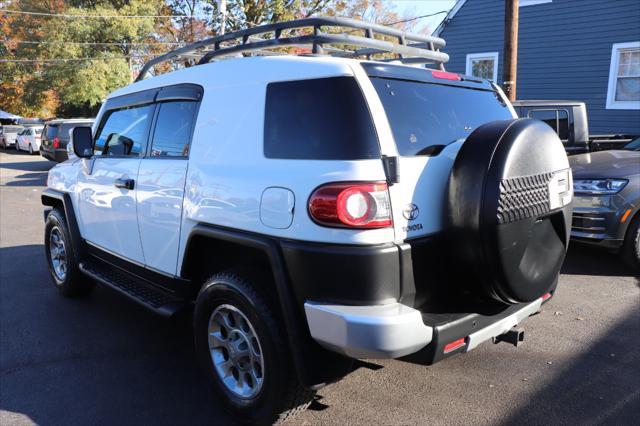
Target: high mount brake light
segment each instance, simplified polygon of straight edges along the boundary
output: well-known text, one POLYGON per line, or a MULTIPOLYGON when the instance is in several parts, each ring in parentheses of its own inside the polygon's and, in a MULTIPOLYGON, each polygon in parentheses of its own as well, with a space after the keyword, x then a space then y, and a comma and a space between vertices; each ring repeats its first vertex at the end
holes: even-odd
POLYGON ((321 186, 314 191, 309 200, 308 209, 311 217, 320 224, 328 226, 355 228, 383 228, 392 226, 392 222, 388 188, 386 182, 374 182, 372 183, 333 183, 321 186))
POLYGON ((450 80, 459 81, 461 80, 461 78, 458 74, 450 72, 442 71, 431 71, 432 75, 434 78, 450 80))

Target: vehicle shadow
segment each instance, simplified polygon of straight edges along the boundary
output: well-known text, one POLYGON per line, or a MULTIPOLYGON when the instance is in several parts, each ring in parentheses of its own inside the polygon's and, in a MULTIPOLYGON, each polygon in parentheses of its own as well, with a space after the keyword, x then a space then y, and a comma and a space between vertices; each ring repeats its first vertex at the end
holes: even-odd
POLYGON ((0 346, 0 378, 3 390, 0 405, 1 417, 16 423, 24 422, 26 417, 37 424, 212 424, 233 424, 205 383, 194 354, 190 314, 170 320, 162 319, 107 288, 98 285, 90 296, 82 299, 63 298, 52 284, 45 262, 43 244, 0 248, 0 296, 2 300, 0 346))
POLYGON ((56 163, 38 158, 33 158, 34 161, 21 161, 23 156, 29 154, 24 154, 13 151, 3 151, 4 156, 0 163, 0 169, 4 178, 4 182, 3 186, 12 187, 32 187, 45 185, 48 172, 56 163), (7 174, 7 170, 22 171, 25 173, 8 178, 7 174))
POLYGON ((579 424, 636 424, 640 414, 640 354, 635 343, 640 329, 640 311, 635 310, 616 324, 572 364, 530 398, 527 404, 508 414, 508 418, 503 423, 504 425, 579 424))
POLYGON ((569 248, 566 258, 561 271, 562 274, 575 275, 614 276, 639 276, 638 272, 635 272, 623 262, 619 255, 604 249, 583 244, 571 242, 569 248))

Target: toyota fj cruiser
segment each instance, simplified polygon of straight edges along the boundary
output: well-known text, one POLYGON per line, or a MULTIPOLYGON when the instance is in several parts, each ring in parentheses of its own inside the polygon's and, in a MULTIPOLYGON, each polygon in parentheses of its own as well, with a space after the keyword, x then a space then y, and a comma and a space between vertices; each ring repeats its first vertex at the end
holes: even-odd
POLYGON ((488 340, 518 343, 524 336, 515 326, 538 310, 554 291, 569 239, 572 191, 571 174, 562 143, 550 127, 537 120, 519 119, 499 88, 487 81, 444 71, 444 40, 342 18, 310 18, 231 33, 182 48, 146 63, 137 82, 109 95, 92 128, 74 129, 74 149, 79 159, 56 165, 50 172, 44 193, 46 254, 54 283, 64 296, 87 295, 96 282, 110 287, 164 316, 192 306, 196 353, 208 379, 225 406, 245 421, 268 422, 281 420, 310 404, 315 390, 350 373, 353 358, 394 358, 408 355, 426 365, 469 350, 488 340), (200 55, 199 65, 144 80, 145 75, 158 63, 200 55), (282 55, 286 47, 312 45, 312 55, 282 55), (406 65, 416 63, 431 64, 433 69, 406 65))

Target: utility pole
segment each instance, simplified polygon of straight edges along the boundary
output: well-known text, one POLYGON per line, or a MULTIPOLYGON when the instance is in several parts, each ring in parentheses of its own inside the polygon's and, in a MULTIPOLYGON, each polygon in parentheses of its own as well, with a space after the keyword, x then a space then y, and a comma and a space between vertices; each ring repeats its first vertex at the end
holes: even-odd
POLYGON ((519 19, 519 0, 505 0, 505 15, 504 38, 504 59, 503 82, 503 88, 506 95, 510 101, 516 101, 516 91, 518 56, 518 41, 519 19))

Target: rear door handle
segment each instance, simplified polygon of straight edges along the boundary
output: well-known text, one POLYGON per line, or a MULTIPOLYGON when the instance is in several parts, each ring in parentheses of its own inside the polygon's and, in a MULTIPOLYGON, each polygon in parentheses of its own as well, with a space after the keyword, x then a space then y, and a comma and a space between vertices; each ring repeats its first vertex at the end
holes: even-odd
POLYGON ((115 187, 129 190, 133 190, 135 185, 135 181, 132 179, 128 179, 118 178, 120 179, 116 179, 114 183, 115 187))

